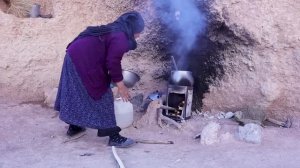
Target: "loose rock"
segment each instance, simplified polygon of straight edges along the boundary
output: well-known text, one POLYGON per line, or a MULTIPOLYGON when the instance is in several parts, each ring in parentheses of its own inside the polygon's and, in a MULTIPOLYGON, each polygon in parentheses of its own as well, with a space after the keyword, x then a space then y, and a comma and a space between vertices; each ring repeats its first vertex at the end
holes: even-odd
POLYGON ((220 124, 219 124, 215 122, 211 122, 203 128, 201 135, 201 144, 206 145, 211 145, 215 143, 219 142, 219 140, 218 135, 221 128, 220 124))
POLYGON ((262 127, 259 125, 253 123, 249 123, 242 127, 240 125, 239 130, 239 137, 240 139, 250 143, 260 144, 262 139, 262 127))

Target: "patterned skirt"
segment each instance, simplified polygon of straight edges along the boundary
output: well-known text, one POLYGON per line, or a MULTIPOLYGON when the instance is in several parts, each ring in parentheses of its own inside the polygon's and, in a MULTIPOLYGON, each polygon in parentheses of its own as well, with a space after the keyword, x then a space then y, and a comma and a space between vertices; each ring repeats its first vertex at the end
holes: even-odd
POLYGON ((114 111, 113 94, 110 88, 99 100, 95 100, 90 97, 86 89, 81 81, 81 79, 77 72, 75 67, 68 53, 65 57, 62 69, 58 92, 56 100, 54 109, 59 111, 59 118, 65 122, 69 124, 85 127, 97 129, 105 129, 116 128, 116 121, 114 111))

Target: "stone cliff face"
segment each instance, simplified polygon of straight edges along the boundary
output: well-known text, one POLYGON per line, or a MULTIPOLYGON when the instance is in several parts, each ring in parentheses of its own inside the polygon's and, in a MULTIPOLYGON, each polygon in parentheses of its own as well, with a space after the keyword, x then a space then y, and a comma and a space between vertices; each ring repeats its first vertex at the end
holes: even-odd
MULTIPOLYGON (((221 0, 205 1, 196 0, 207 13, 208 22, 207 31, 205 38, 208 46, 214 46, 211 50, 202 55, 213 55, 217 58, 205 59, 202 65, 202 58, 193 60, 195 67, 202 67, 197 75, 201 76, 202 70, 213 69, 206 64, 214 64, 215 71, 199 81, 206 84, 204 91, 195 93, 204 111, 211 110, 233 111, 249 107, 259 108, 278 117, 283 117, 290 114, 296 116, 300 115, 300 56, 300 16, 300 2, 296 0, 257 0, 253 1, 239 0, 221 0)), ((139 41, 139 48, 135 51, 128 53, 123 62, 124 66, 139 73, 142 78, 135 91, 145 93, 165 87, 162 77, 170 70, 168 58, 164 57, 168 54, 165 33, 158 21, 152 5, 152 0, 143 1, 139 0, 131 1, 104 0, 98 1, 94 0, 82 1, 77 0, 71 1, 53 0, 51 4, 47 3, 44 12, 53 14, 53 19, 31 18, 18 18, 0 11, 0 59, 0 88, 1 96, 8 96, 31 100, 40 100, 43 96, 44 89, 57 86, 66 45, 80 32, 87 26, 92 25, 104 24, 112 21, 123 12, 134 9, 139 11, 145 16, 147 27, 139 41)), ((200 39, 198 47, 203 46, 200 39)))
POLYGON ((214 18, 213 23, 221 23, 231 32, 231 36, 225 36, 218 34, 211 30, 210 39, 219 43, 227 43, 231 45, 227 50, 223 51, 225 72, 222 80, 218 81, 218 85, 211 85, 209 89, 209 93, 206 93, 203 102, 203 109, 236 110, 246 107, 258 107, 269 113, 269 115, 285 116, 289 114, 296 115, 300 115, 300 92, 299 87, 300 77, 299 73, 300 67, 300 33, 299 29, 300 25, 300 2, 296 0, 287 1, 281 0, 268 1, 258 0, 254 1, 236 0, 215 0, 210 6, 210 11, 214 18))

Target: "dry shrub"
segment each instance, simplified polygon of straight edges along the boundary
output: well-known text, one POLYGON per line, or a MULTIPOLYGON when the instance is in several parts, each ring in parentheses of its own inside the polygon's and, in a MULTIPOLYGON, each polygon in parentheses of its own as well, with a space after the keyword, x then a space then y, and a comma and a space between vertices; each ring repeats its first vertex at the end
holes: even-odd
POLYGON ((30 11, 34 3, 32 0, 5 0, 5 3, 9 4, 9 10, 8 8, 7 13, 12 14, 18 17, 28 17, 30 15, 30 11))

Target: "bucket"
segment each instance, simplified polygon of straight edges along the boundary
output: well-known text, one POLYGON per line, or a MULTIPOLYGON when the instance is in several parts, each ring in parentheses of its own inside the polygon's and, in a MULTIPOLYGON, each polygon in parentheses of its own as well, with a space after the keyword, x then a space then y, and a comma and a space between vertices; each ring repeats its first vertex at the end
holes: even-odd
POLYGON ((121 128, 126 128, 132 125, 133 121, 133 107, 132 103, 128 102, 124 102, 124 101, 120 99, 116 99, 114 102, 114 108, 116 120, 117 126, 119 126, 121 128))
POLYGON ((31 18, 35 18, 40 17, 40 11, 41 5, 35 3, 32 7, 31 11, 30 12, 30 16, 31 18))

